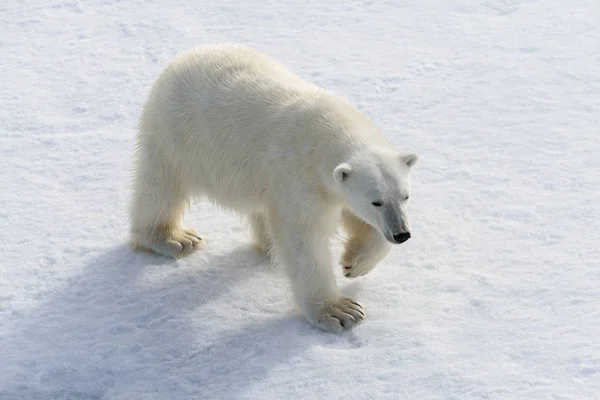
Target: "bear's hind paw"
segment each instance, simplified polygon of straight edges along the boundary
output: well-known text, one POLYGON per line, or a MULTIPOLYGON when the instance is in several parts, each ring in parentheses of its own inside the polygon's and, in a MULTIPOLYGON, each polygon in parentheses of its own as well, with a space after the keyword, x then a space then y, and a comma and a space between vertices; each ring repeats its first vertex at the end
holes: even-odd
POLYGON ((204 243, 203 240, 194 230, 182 228, 174 230, 165 235, 161 235, 163 239, 157 240, 136 240, 134 244, 134 249, 139 250, 149 250, 155 253, 175 258, 179 258, 189 254, 203 247, 204 243))

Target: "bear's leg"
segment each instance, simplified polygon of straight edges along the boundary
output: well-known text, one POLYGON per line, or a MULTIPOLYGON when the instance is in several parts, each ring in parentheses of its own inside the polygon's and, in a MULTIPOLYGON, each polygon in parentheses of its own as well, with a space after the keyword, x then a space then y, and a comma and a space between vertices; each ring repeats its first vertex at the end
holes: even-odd
POLYGON ((265 255, 268 255, 271 248, 271 237, 269 233, 266 221, 266 216, 262 213, 252 213, 248 218, 249 226, 250 224, 251 235, 253 243, 253 247, 259 252, 265 255))
POLYGON ((134 250, 150 250, 156 253, 177 258, 190 253, 202 247, 202 239, 194 230, 183 227, 181 221, 188 199, 179 183, 177 177, 172 174, 160 163, 152 165, 142 165, 137 169, 134 184, 134 190, 131 208, 131 239, 134 250))
POLYGON ((278 263, 284 266, 292 285, 293 294, 300 311, 311 324, 326 331, 337 332, 354 327, 365 318, 365 313, 361 305, 353 299, 342 294, 337 286, 332 268, 328 234, 331 224, 326 216, 312 215, 309 222, 304 218, 299 220, 291 216, 289 212, 276 212, 272 208, 268 217, 268 221, 272 235, 274 254, 278 263))
POLYGON ((340 263, 344 276, 349 278, 364 275, 371 271, 390 251, 392 246, 385 238, 382 234, 370 225, 361 220, 348 210, 344 209, 342 216, 342 226, 348 234, 348 238, 345 242, 344 251, 340 259, 340 263))

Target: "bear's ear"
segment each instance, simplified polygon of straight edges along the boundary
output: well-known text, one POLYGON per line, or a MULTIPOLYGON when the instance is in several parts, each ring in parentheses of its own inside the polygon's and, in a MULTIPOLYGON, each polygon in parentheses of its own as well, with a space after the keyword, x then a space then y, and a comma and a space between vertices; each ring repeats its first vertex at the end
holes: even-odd
POLYGON ((349 164, 345 163, 341 163, 334 169, 333 174, 334 179, 338 182, 342 182, 346 180, 350 174, 352 170, 351 166, 349 164))
POLYGON ((418 156, 416 154, 412 153, 401 153, 400 157, 402 162, 406 164, 408 167, 412 167, 416 164, 418 160, 418 156))

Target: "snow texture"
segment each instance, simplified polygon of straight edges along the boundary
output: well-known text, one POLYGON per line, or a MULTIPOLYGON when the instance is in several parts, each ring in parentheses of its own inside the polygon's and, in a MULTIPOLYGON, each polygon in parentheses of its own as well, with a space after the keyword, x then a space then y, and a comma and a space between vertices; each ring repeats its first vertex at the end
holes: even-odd
MULTIPOLYGON (((596 0, 516 0, 276 1, 272 0, 220 1, 4 0, 0 12, 0 400, 82 399, 596 399, 600 391, 600 3, 596 0), (410 212, 414 238, 398 247, 367 277, 347 281, 336 264, 336 275, 344 291, 357 297, 367 308, 367 320, 353 331, 336 336, 312 328, 291 307, 287 281, 251 249, 246 229, 239 220, 207 203, 195 202, 185 221, 207 237, 207 248, 180 261, 131 252, 126 245, 129 170, 137 121, 150 86, 166 62, 177 53, 200 43, 243 42, 270 54, 303 77, 349 98, 404 150, 416 151, 421 158, 415 170, 410 212)), ((340 254, 339 242, 332 243, 335 258, 340 254)))

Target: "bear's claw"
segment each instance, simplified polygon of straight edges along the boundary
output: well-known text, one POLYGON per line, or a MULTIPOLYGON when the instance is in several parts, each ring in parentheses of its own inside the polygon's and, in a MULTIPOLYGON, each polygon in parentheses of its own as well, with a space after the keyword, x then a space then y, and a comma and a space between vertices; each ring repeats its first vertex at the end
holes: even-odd
POLYGON ((352 270, 353 266, 349 265, 342 265, 343 269, 343 273, 344 277, 349 278, 359 276, 351 274, 354 272, 352 270))
POLYGON ((178 232, 173 234, 172 238, 169 242, 173 243, 173 244, 179 251, 174 254, 176 256, 181 256, 192 252, 200 248, 203 244, 203 240, 194 230, 190 229, 183 229, 178 232))
POLYGON ((342 297, 338 300, 326 305, 321 309, 319 317, 317 320, 317 326, 322 329, 331 332, 338 332, 352 328, 363 321, 365 319, 366 315, 361 305, 357 302, 347 297, 342 297))

